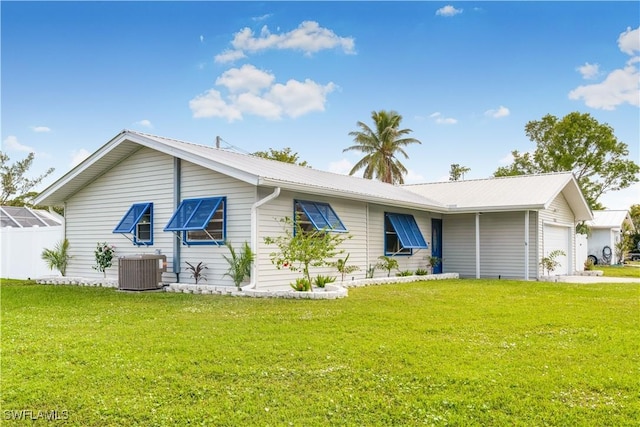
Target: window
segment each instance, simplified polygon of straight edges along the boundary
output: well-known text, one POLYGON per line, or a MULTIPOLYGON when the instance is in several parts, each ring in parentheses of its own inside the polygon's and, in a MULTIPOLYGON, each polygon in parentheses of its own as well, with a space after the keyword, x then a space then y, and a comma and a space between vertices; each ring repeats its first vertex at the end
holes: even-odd
POLYGON ((114 228, 113 233, 121 233, 125 234, 132 233, 133 237, 132 242, 136 245, 153 245, 153 203, 140 203, 132 205, 115 229, 114 228))
POLYGON ((188 244, 223 244, 225 239, 226 201, 226 197, 216 197, 212 198, 192 199, 186 199, 181 202, 176 211, 163 231, 183 232, 183 243, 188 244))
POLYGON ((338 232, 347 232, 346 228, 330 205, 326 203, 305 201, 294 201, 296 223, 306 232, 310 232, 316 230, 323 230, 338 232))
POLYGON ((413 215, 405 214, 385 213, 385 255, 411 255, 414 249, 425 249, 429 247, 421 233, 413 215))

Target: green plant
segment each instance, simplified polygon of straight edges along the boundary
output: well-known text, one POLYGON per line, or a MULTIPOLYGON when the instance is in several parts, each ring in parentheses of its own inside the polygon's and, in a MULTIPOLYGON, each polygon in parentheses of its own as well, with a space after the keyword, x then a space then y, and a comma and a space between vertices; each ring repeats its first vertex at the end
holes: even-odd
POLYGON ((294 221, 288 216, 277 220, 283 226, 283 234, 276 237, 264 237, 265 244, 275 244, 279 251, 270 253, 271 262, 275 265, 277 269, 288 268, 293 271, 301 271, 310 285, 312 281, 310 274, 310 267, 317 267, 328 266, 333 264, 328 260, 345 251, 337 249, 343 241, 352 237, 344 233, 334 233, 321 230, 305 231, 300 225, 300 221, 294 221))
POLYGON ((204 270, 209 269, 203 262, 199 262, 196 266, 190 263, 185 261, 188 267, 185 269, 192 274, 190 277, 194 279, 196 284, 201 280, 208 281, 204 274, 204 270))
POLYGON ((68 253, 69 246, 69 242, 67 239, 63 239, 63 240, 57 243, 53 250, 49 249, 45 249, 42 251, 41 258, 46 262, 48 267, 52 270, 55 269, 59 271, 63 277, 65 275, 67 266, 69 261, 71 257, 68 253))
POLYGON ((98 242, 96 248, 94 252, 96 263, 96 265, 92 268, 103 273, 104 277, 106 277, 106 269, 112 266, 114 255, 115 257, 115 245, 104 242, 98 242))
POLYGON ((341 274, 341 282, 344 282, 344 279, 345 275, 359 270, 359 267, 355 265, 347 265, 347 264, 350 254, 346 254, 348 255, 343 259, 338 259, 334 264, 336 268, 341 274))
POLYGON ((292 283, 290 285, 294 290, 299 291, 310 291, 311 289, 311 282, 305 277, 301 277, 303 278, 298 278, 292 283))
POLYGON ((556 258, 560 256, 566 256, 565 252, 561 250, 555 250, 550 252, 547 256, 541 259, 540 264, 543 269, 543 274, 545 269, 549 275, 559 266, 560 266, 560 262, 556 258))
POLYGON ((584 263, 584 270, 586 271, 590 271, 594 269, 594 262, 591 258, 587 258, 584 263))
POLYGON ((376 267, 375 265, 370 264, 368 269, 367 269, 365 277, 368 279, 374 278, 375 271, 376 267))
POLYGON ((415 274, 419 276, 429 275, 429 270, 420 268, 416 270, 415 274))
POLYGON ((319 275, 314 278, 314 282, 313 283, 316 287, 323 288, 328 284, 335 282, 336 278, 332 276, 327 276, 319 275))
POLYGON ((223 275, 231 277, 236 287, 240 289, 242 282, 251 275, 251 266, 255 259, 255 255, 252 251, 248 243, 245 241, 240 252, 236 252, 231 243, 227 242, 225 243, 230 253, 230 257, 223 255, 224 259, 229 263, 229 270, 223 275))
POLYGON ((429 256, 428 259, 428 264, 430 267, 432 274, 436 266, 438 266, 441 262, 441 258, 434 256, 429 256))
POLYGON ((391 270, 398 270, 399 266, 398 262, 395 258, 388 256, 381 256, 378 259, 381 261, 376 265, 377 267, 387 271, 387 277, 390 277, 391 270))
POLYGON ((396 274, 397 277, 402 277, 411 276, 415 274, 412 271, 408 270, 403 270, 405 271, 400 271, 397 273, 396 274))

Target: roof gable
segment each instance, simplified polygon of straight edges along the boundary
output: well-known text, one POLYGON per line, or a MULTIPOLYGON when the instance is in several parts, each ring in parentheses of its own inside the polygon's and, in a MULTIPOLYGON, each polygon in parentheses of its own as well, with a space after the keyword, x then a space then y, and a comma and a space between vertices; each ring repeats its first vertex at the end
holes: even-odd
POLYGON ((610 228, 621 229, 625 223, 633 230, 635 230, 632 220, 628 211, 626 210, 595 210, 593 213, 593 220, 587 222, 587 225, 592 228, 610 228))

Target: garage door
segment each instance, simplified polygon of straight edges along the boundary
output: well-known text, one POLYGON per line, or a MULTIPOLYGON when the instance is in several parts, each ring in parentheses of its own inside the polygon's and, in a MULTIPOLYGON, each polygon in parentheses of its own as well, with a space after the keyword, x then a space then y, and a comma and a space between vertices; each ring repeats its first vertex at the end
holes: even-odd
POLYGON ((555 275, 569 274, 569 258, 570 253, 569 246, 570 227, 555 226, 549 224, 545 224, 544 229, 544 256, 546 256, 554 250, 562 250, 565 255, 557 257, 556 260, 561 264, 551 273, 555 275))

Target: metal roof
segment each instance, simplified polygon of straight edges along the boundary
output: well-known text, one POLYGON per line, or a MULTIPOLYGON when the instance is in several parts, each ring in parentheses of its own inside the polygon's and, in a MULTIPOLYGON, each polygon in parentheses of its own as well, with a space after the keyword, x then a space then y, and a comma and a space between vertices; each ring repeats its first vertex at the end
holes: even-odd
POLYGON ((593 220, 585 222, 592 228, 610 228, 621 229, 625 222, 630 226, 631 230, 635 230, 632 220, 628 211, 626 210, 595 210, 593 213, 593 220))
POLYGON ((344 175, 300 166, 208 146, 125 130, 99 149, 88 158, 39 194, 35 202, 42 205, 60 205, 89 183, 97 178, 123 159, 129 156, 142 147, 147 147, 224 174, 257 186, 274 187, 313 194, 360 200, 377 203, 442 212, 447 210, 441 203, 416 194, 400 186, 384 183, 379 181, 344 175))
POLYGON ((577 220, 587 220, 592 218, 589 207, 580 190, 576 180, 571 172, 515 176, 472 180, 440 182, 423 184, 405 185, 406 188, 420 195, 437 200, 446 205, 451 213, 459 212, 532 210, 539 210, 547 208, 560 192, 567 200, 573 210, 577 220))
POLYGON ((396 185, 309 168, 218 148, 128 130, 124 130, 41 193, 35 200, 35 204, 51 206, 62 204, 76 193, 124 159, 143 147, 147 147, 235 178, 253 185, 307 193, 444 213, 455 213, 485 211, 531 210, 545 209, 561 191, 572 207, 577 220, 592 219, 591 212, 571 172, 561 173, 411 185, 396 185))
POLYGON ((58 214, 42 210, 25 207, 3 206, 0 209, 0 226, 3 227, 26 228, 36 226, 41 227, 60 226, 63 222, 63 218, 58 214))

